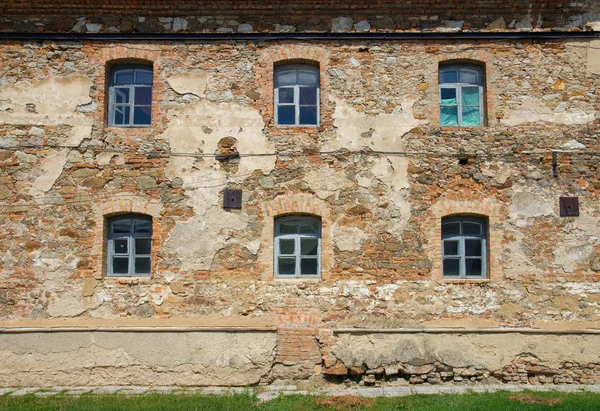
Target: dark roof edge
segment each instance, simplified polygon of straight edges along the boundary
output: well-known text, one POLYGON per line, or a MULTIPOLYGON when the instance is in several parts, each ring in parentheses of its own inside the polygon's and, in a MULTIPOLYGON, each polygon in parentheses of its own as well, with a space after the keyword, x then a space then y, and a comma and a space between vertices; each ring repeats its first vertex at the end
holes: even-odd
POLYGON ((0 32, 0 39, 15 40, 44 40, 67 41, 93 40, 98 41, 133 41, 137 40, 146 41, 150 40, 165 41, 246 41, 313 40, 464 40, 474 40, 478 39, 489 40, 538 39, 571 39, 600 38, 600 32, 590 31, 529 31, 525 32, 511 31, 501 32, 420 32, 366 33, 331 33, 327 32, 315 33, 83 33, 28 33, 0 32))

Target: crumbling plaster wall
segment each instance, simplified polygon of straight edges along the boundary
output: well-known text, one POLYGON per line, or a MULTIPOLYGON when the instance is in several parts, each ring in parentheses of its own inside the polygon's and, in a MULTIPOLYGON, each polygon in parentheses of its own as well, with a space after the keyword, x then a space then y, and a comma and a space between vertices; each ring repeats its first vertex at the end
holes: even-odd
MULTIPOLYGON (((4 43, 0 53, 14 62, 0 67, 0 198, 2 202, 0 254, 0 320, 3 325, 56 319, 94 324, 101 320, 156 318, 168 322, 187 318, 198 322, 260 324, 266 317, 281 325, 303 324, 312 327, 489 327, 596 328, 599 317, 600 227, 597 89, 600 84, 587 42, 394 43, 374 42, 313 45, 326 50, 329 58, 321 63, 321 124, 315 128, 275 127, 271 94, 261 84, 264 71, 257 57, 295 44, 155 44, 146 48, 156 54, 154 123, 152 129, 107 128, 104 121, 104 45, 88 43, 4 43), (496 205, 490 228, 494 242, 490 278, 480 282, 455 283, 441 279, 437 228, 452 197, 455 213, 474 211, 461 209, 464 200, 496 205), (459 58, 480 52, 494 56, 488 62, 487 99, 493 103, 492 122, 481 128, 440 128, 429 108, 437 104, 437 57, 459 58), (272 218, 292 211, 320 215, 323 222, 323 279, 307 281, 273 280, 272 218), (106 278, 103 274, 103 216, 132 211, 154 215, 153 269, 151 278, 106 278), (558 196, 579 196, 581 216, 558 218, 558 196), (243 189, 243 210, 224 210, 221 205, 224 188, 243 189), (239 160, 216 161, 221 140, 230 139, 241 156, 239 160), (269 207, 282 199, 309 204, 304 208, 269 207), (153 210, 110 205, 135 199, 153 210), (552 150, 559 150, 558 178, 552 177, 552 150), (521 117, 524 106, 533 113, 521 117), (34 103, 37 113, 27 110, 34 103)), ((134 52, 122 44, 121 53, 134 52)), ((485 208, 477 212, 490 217, 485 208)))

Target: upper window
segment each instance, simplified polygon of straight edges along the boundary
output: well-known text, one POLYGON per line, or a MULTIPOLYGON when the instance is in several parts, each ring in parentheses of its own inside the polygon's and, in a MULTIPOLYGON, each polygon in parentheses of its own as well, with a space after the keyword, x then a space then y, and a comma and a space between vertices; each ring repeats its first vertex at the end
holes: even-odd
POLYGON ((275 276, 281 278, 302 278, 319 277, 321 270, 321 222, 319 218, 304 216, 294 216, 290 217, 284 217, 276 219, 275 240, 275 276))
POLYGON ((487 233, 486 226, 486 222, 483 218, 463 217, 447 217, 442 219, 442 244, 443 278, 485 278, 487 273, 486 246, 487 233))
POLYGON ((319 121, 319 68, 311 65, 286 65, 275 68, 274 89, 276 125, 290 125, 303 126, 318 125, 319 121))
POLYGON ((109 219, 108 236, 108 276, 149 276, 151 267, 152 231, 152 222, 151 217, 142 215, 126 215, 114 217, 109 219))
POLYGON ((445 126, 479 126, 483 124, 483 106, 482 102, 483 90, 483 72, 480 67, 472 65, 450 65, 441 67, 439 73, 440 115, 440 125, 445 126))
POLYGON ((109 126, 126 127, 149 127, 151 123, 152 87, 152 66, 116 66, 111 69, 110 74, 108 121, 109 126))

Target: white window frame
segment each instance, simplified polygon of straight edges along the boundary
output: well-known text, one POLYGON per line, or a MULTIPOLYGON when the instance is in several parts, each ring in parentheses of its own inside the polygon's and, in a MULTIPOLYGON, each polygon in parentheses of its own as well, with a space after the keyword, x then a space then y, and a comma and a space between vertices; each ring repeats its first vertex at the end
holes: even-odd
POLYGON ((438 97, 440 110, 440 126, 445 127, 480 127, 484 126, 483 87, 483 71, 481 67, 474 65, 445 65, 440 67, 438 75, 439 83, 438 97), (480 117, 478 125, 462 125, 462 88, 472 88, 477 86, 479 95, 479 111, 480 117), (458 124, 452 125, 441 124, 442 92, 443 89, 454 89, 457 97, 457 105, 458 116, 457 118, 458 124), (470 83, 460 82, 460 71, 467 72, 474 72, 477 76, 477 83, 470 83), (457 78, 457 82, 453 83, 447 82, 442 82, 442 73, 456 71, 457 78))
POLYGON ((135 89, 139 87, 150 88, 152 94, 153 83, 136 83, 136 73, 140 73, 144 72, 153 78, 153 71, 152 66, 146 65, 120 65, 111 68, 110 73, 109 93, 108 116, 108 127, 138 128, 150 128, 152 124, 152 100, 150 105, 144 104, 135 104, 135 89), (150 107, 150 124, 134 124, 134 117, 135 107, 150 107), (129 120, 127 124, 115 124, 116 107, 129 107, 129 120), (116 79, 117 75, 131 70, 133 81, 129 84, 116 84, 116 79), (116 89, 127 89, 129 94, 128 103, 116 103, 116 89))
POLYGON ((442 239, 441 249, 442 255, 442 277, 445 279, 480 279, 487 278, 487 260, 488 256, 487 243, 487 223, 486 218, 465 216, 452 216, 443 218, 441 227, 442 239), (481 240, 481 257, 471 256, 466 256, 465 240, 481 240), (466 275, 466 259, 481 259, 481 275, 466 275), (459 275, 446 275, 444 272, 444 260, 460 260, 459 267, 459 275), (480 226, 480 235, 464 235, 463 223, 476 224, 480 226), (454 255, 445 255, 445 246, 446 242, 458 242, 458 253, 454 255), (459 234, 451 235, 444 232, 444 225, 459 223, 459 234))
POLYGON ((112 277, 147 277, 151 276, 152 258, 151 254, 138 254, 135 249, 135 239, 146 239, 150 240, 150 252, 152 253, 152 228, 149 237, 147 234, 135 234, 134 229, 135 221, 139 221, 150 222, 152 227, 152 217, 139 214, 128 214, 112 217, 108 219, 107 254, 108 258, 107 265, 107 276, 112 277), (114 273, 113 266, 113 257, 128 258, 128 273, 114 273), (135 258, 149 258, 150 268, 148 273, 135 273, 135 258), (115 223, 128 220, 131 222, 131 228, 129 233, 114 233, 114 227, 115 223), (114 240, 127 240, 127 253, 115 253, 114 240))
POLYGON ((306 127, 318 127, 320 123, 320 77, 319 68, 315 66, 304 64, 293 64, 291 65, 284 65, 276 67, 274 73, 274 92, 275 124, 278 126, 288 126, 293 127, 297 126, 306 127), (302 124, 300 121, 300 107, 303 107, 300 103, 300 88, 305 88, 316 88, 316 123, 312 124, 302 124), (317 79, 317 84, 315 85, 304 84, 286 85, 278 86, 278 76, 285 71, 295 71, 298 73, 299 71, 306 70, 316 73, 317 79), (293 106, 295 111, 295 120, 294 124, 279 124, 278 119, 280 106, 293 106), (279 103, 279 88, 294 88, 294 103, 279 103))
POLYGON ((275 220, 274 247, 274 269, 275 277, 280 279, 321 278, 321 233, 322 227, 320 218, 309 216, 290 216, 286 217, 280 217, 275 220), (300 222, 308 222, 306 221, 317 222, 319 228, 317 233, 311 234, 306 233, 284 234, 280 233, 280 224, 284 222, 288 223, 295 222, 299 225, 300 222), (301 238, 316 238, 318 241, 317 252, 316 256, 301 256, 301 238), (293 275, 287 274, 279 274, 279 257, 294 257, 296 261, 295 273, 293 275), (300 274, 301 270, 301 259, 317 259, 317 274, 313 275, 304 274, 300 274), (294 254, 280 254, 280 239, 295 239, 294 254))

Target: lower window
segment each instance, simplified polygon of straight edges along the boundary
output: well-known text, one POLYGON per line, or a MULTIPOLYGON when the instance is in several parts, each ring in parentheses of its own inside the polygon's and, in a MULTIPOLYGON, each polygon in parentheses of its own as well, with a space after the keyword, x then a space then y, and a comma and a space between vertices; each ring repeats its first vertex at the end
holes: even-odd
POLYGON ((443 278, 485 278, 487 274, 487 227, 486 220, 482 218, 464 217, 447 217, 442 219, 442 252, 443 278))
POLYGON ((275 226, 275 276, 281 278, 316 278, 320 277, 321 269, 321 223, 320 219, 314 217, 300 216, 293 216, 291 217, 284 217, 276 219, 275 226))
POLYGON ((133 215, 129 215, 119 216, 110 218, 108 222, 108 265, 107 276, 149 276, 151 267, 152 233, 152 221, 151 217, 140 215, 133 215))

